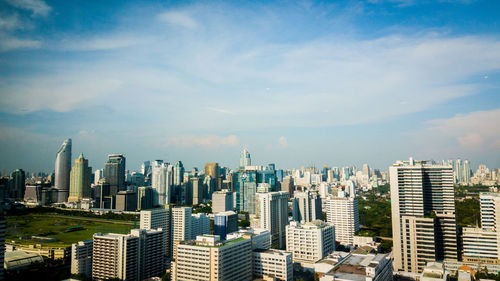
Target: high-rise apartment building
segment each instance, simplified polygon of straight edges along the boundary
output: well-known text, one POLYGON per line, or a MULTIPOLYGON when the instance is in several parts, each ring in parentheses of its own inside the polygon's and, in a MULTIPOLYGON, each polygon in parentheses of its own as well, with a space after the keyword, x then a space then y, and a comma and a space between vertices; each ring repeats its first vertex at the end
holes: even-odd
POLYGON ((294 262, 314 263, 322 259, 335 250, 335 230, 334 226, 319 220, 302 224, 295 222, 291 222, 286 228, 286 250, 292 253, 294 262))
POLYGON ((289 192, 291 198, 292 197, 294 196, 294 181, 292 176, 286 176, 283 179, 282 183, 281 181, 281 191, 289 192))
POLYGON ((203 203, 204 195, 204 188, 202 182, 201 182, 199 177, 193 177, 189 179, 190 190, 191 188, 192 192, 192 205, 197 205, 203 203))
POLYGON ((232 280, 239 281, 252 280, 252 241, 250 237, 239 237, 232 240, 221 241, 218 235, 205 235, 198 236, 196 240, 183 241, 176 245, 176 249, 175 262, 172 263, 172 280, 177 280, 181 281, 188 280, 232 280))
POLYGON ((247 149, 243 149, 240 156, 240 166, 239 164, 240 169, 244 169, 247 166, 251 166, 251 158, 250 154, 247 149))
POLYGON ((92 168, 88 166, 88 160, 83 157, 83 154, 80 154, 79 158, 75 160, 75 164, 71 170, 70 175, 70 188, 69 193, 68 202, 77 202, 84 198, 91 198, 91 184, 92 168))
POLYGON ((455 213, 453 169, 451 165, 437 165, 427 161, 415 161, 411 157, 409 161, 399 161, 389 168, 390 177, 393 241, 394 269, 417 273, 421 271, 427 262, 438 260, 457 260, 458 256, 457 243, 457 230, 455 213))
POLYGON ((87 241, 82 241, 72 244, 71 251, 71 274, 75 274, 78 275, 82 274, 90 278, 92 275, 92 260, 93 244, 93 240, 85 240, 87 241))
POLYGON ((154 198, 153 205, 155 206, 168 204, 172 203, 171 202, 173 179, 172 169, 168 163, 165 163, 161 160, 156 160, 152 162, 151 172, 151 185, 154 192, 153 197, 154 198))
POLYGON ((103 173, 107 183, 109 183, 110 187, 110 191, 111 197, 115 195, 120 191, 124 190, 125 186, 125 177, 126 161, 125 157, 121 154, 108 154, 108 160, 105 164, 104 171, 103 173))
POLYGON ((66 139, 63 143, 58 151, 56 155, 55 168, 55 180, 54 185, 58 191, 57 202, 66 202, 69 194, 70 181, 71 159, 71 152, 72 144, 71 139, 66 139))
POLYGON ((218 191, 213 193, 212 196, 212 211, 214 214, 222 212, 231 211, 234 209, 233 204, 233 193, 229 191, 225 190, 226 191, 218 191))
POLYGON ((173 236, 172 234, 173 243, 180 241, 189 240, 192 238, 192 207, 176 207, 172 209, 172 222, 173 236))
POLYGON ((164 270, 164 235, 162 229, 151 230, 137 229, 133 229, 130 234, 106 234, 96 233, 93 237, 92 270, 92 279, 103 280, 117 278, 122 280, 133 281, 141 280, 162 274, 164 270))
POLYGON ((26 188, 25 183, 26 178, 25 173, 22 169, 17 169, 12 172, 11 177, 10 187, 8 191, 8 197, 13 200, 16 200, 21 201, 24 199, 25 193, 26 188))
POLYGON ((271 234, 272 244, 273 246, 281 249, 285 249, 286 235, 286 227, 288 224, 288 206, 289 192, 278 192, 258 193, 258 197, 260 210, 259 214, 260 216, 260 227, 269 230, 271 234))
POLYGON ((161 228, 164 232, 164 255, 168 257, 172 257, 172 246, 171 217, 171 210, 167 205, 163 208, 159 208, 147 210, 142 210, 140 213, 140 229, 144 229, 148 230, 153 229, 157 229, 161 228))
POLYGON ((302 192, 295 192, 294 197, 292 202, 293 210, 293 220, 300 222, 309 222, 317 220, 322 220, 322 210, 321 199, 317 192, 313 191, 306 191, 302 192))
POLYGON ((488 264, 500 264, 500 193, 485 192, 480 194, 481 228, 475 227, 464 227, 462 232, 463 250, 463 261, 468 262, 488 264))
POLYGON ((180 186, 183 182, 184 178, 184 174, 185 170, 181 161, 177 161, 174 166, 173 171, 173 184, 176 186, 180 186))
POLYGON ((327 222, 335 226, 335 234, 336 240, 340 242, 343 245, 353 245, 354 236, 356 232, 358 232, 360 228, 359 219, 358 198, 329 196, 326 200, 326 210, 327 222))
POLYGON ((220 167, 218 163, 206 163, 205 166, 205 176, 209 176, 213 179, 214 179, 216 187, 216 190, 220 190, 222 188, 220 184, 218 183, 220 182, 219 179, 221 178, 220 173, 220 167))
POLYGON ((227 212, 222 212, 214 214, 214 233, 215 235, 219 235, 221 240, 225 240, 228 233, 230 233, 234 232, 238 230, 238 214, 233 211, 225 211, 227 212))

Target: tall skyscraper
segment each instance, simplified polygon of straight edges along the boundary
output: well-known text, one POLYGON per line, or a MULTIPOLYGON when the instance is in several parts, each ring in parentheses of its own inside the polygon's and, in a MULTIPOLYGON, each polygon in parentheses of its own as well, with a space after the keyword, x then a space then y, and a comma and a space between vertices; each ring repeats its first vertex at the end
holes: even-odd
POLYGON ((177 161, 173 169, 174 174, 173 179, 173 184, 176 186, 180 186, 183 182, 184 178, 184 174, 185 170, 181 161, 177 161))
POLYGON ((358 199, 351 197, 341 197, 329 196, 326 200, 326 208, 327 222, 335 226, 335 230, 336 240, 345 245, 353 245, 354 235, 360 229, 358 205, 358 199))
POLYGON ((172 209, 172 222, 173 236, 172 234, 173 243, 180 241, 189 240, 192 238, 192 207, 177 207, 172 209))
POLYGON ((105 164, 104 171, 104 177, 107 183, 109 183, 111 196, 115 195, 120 191, 125 190, 125 177, 126 161, 125 157, 121 154, 108 154, 108 160, 105 164))
POLYGON ((292 200, 293 212, 293 220, 296 221, 305 223, 306 222, 310 222, 316 220, 322 220, 322 210, 321 199, 317 192, 311 191, 306 191, 302 192, 295 192, 293 202, 292 200))
POLYGON ((192 205, 197 205, 203 203, 204 196, 204 191, 202 182, 201 182, 199 177, 193 177, 189 179, 190 190, 191 188, 192 192, 192 205))
POLYGON ((389 168, 390 177, 393 241, 394 269, 417 273, 422 271, 427 262, 438 260, 457 260, 458 256, 457 243, 457 230, 455 213, 453 169, 451 165, 437 165, 427 161, 415 161, 411 157, 409 161, 399 161, 389 168))
POLYGON ((245 211, 251 214, 256 214, 256 201, 255 196, 257 189, 257 181, 256 179, 257 175, 257 171, 239 171, 234 174, 234 183, 236 194, 236 211, 245 211))
POLYGON ((22 169, 17 169, 11 173, 11 183, 9 191, 9 195, 8 197, 14 200, 22 201, 24 198, 26 188, 25 183, 26 178, 25 173, 22 169))
POLYGON ((75 159, 75 164, 72 169, 70 173, 70 191, 68 199, 68 202, 77 202, 84 198, 91 198, 91 182, 92 168, 88 166, 88 160, 83 157, 83 154, 80 154, 79 158, 75 159))
POLYGON ((171 203, 172 189, 172 182, 173 176, 170 169, 168 163, 165 163, 161 160, 154 160, 152 166, 152 175, 151 184, 154 192, 153 199, 154 197, 153 205, 163 205, 171 203))
POLYGON ((244 169, 247 166, 251 166, 251 158, 250 154, 246 148, 241 152, 240 161, 240 169, 244 169))
POLYGON ((209 176, 214 179, 218 179, 220 176, 220 168, 218 163, 206 163, 205 166, 205 175, 208 176, 209 176))
POLYGON ((142 210, 152 209, 153 205, 154 197, 153 190, 150 186, 143 186, 138 188, 138 195, 137 209, 142 210))
POLYGON ((293 197, 294 193, 294 181, 292 176, 285 176, 281 184, 281 191, 289 192, 290 196, 293 197))
POLYGON ((271 234, 272 244, 273 246, 281 249, 285 249, 286 235, 286 225, 288 225, 288 206, 289 192, 269 192, 267 193, 258 193, 258 197, 260 209, 260 227, 269 230, 271 234))
POLYGON ((68 198, 69 194, 70 181, 71 159, 71 155, 72 143, 71 139, 66 139, 63 143, 58 151, 56 155, 55 168, 55 186, 58 191, 58 195, 57 202, 66 202, 68 198))

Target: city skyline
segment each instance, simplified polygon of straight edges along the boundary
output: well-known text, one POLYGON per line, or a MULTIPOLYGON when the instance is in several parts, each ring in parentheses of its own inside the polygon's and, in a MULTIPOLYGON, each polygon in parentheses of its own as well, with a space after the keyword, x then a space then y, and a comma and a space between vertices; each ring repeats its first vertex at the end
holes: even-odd
POLYGON ((495 125, 500 119, 499 71, 500 67, 500 23, 496 13, 500 5, 493 1, 350 1, 328 4, 316 2, 292 3, 211 2, 165 3, 150 1, 139 4, 130 1, 99 3, 92 2, 70 7, 55 1, 9 1, 0 1, 0 130, 0 170, 10 172, 18 168, 28 171, 53 172, 55 155, 62 142, 70 137, 73 141, 73 158, 83 152, 93 168, 103 168, 108 154, 121 153, 126 156, 129 170, 138 170, 142 161, 160 159, 173 163, 181 159, 187 170, 213 162, 236 169, 241 149, 248 148, 256 165, 272 163, 281 168, 361 165, 368 162, 371 167, 385 170, 397 159, 469 159, 473 169, 483 162, 494 169, 500 167, 500 127, 495 125))

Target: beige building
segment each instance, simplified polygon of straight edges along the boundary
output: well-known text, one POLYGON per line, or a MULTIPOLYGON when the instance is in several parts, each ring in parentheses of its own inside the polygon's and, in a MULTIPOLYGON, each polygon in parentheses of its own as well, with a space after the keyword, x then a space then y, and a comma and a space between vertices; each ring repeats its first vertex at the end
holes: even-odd
POLYGON ((280 250, 269 249, 265 250, 258 249, 253 251, 253 278, 274 278, 277 280, 289 281, 293 280, 293 262, 292 253, 280 250))
POLYGON ((286 225, 288 225, 288 206, 289 192, 267 192, 265 193, 257 193, 257 199, 259 203, 260 228, 269 230, 271 234, 272 242, 271 240, 272 245, 280 249, 285 249, 286 235, 286 225))
POLYGON ((83 154, 80 154, 79 158, 75 160, 75 164, 71 170, 70 175, 70 186, 69 193, 68 202, 77 202, 84 198, 91 198, 91 184, 92 168, 88 166, 88 160, 83 157, 83 154))
POLYGON ((336 241, 339 241, 343 245, 354 245, 354 234, 359 231, 360 227, 359 221, 358 198, 330 196, 325 200, 326 204, 325 209, 326 210, 327 222, 335 226, 335 235, 336 241))
POLYGON ((318 220, 312 222, 301 224, 297 222, 291 222, 286 228, 286 250, 292 253, 294 262, 314 263, 320 260, 335 250, 335 233, 334 226, 318 220))
POLYGON ((236 281, 241 280, 252 280, 252 243, 250 237, 240 237, 232 240, 220 241, 219 236, 215 235, 199 235, 196 240, 187 241, 183 241, 176 244, 176 251, 175 260, 172 264, 172 280, 232 280, 236 281))

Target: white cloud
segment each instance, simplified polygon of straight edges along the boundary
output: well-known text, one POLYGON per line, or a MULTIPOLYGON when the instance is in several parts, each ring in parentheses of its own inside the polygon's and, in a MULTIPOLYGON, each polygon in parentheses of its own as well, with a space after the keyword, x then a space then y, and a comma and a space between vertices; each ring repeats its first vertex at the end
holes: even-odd
POLYGON ((34 79, 26 79, 22 80, 12 79, 10 81, 0 80, 0 89, 2 96, 0 103, 5 112, 22 114, 40 110, 47 109, 60 112, 64 112, 78 108, 86 107, 90 104, 94 104, 115 91, 121 86, 122 82, 118 80, 106 78, 105 76, 99 76, 84 74, 73 74, 73 76, 68 75, 60 77, 42 77, 34 79), (10 87, 15 84, 15 87, 10 87))
POLYGON ((46 16, 51 12, 52 8, 43 1, 41 0, 7 0, 8 3, 13 6, 17 8, 28 10, 32 12, 34 16, 46 16))
POLYGON ((65 39, 61 42, 54 44, 56 49, 60 50, 81 51, 94 51, 111 50, 142 45, 150 44, 152 40, 151 38, 133 36, 125 35, 113 34, 108 36, 104 36, 87 38, 69 38, 65 39))
POLYGON ((232 135, 226 136, 208 135, 203 136, 189 136, 173 137, 168 140, 166 144, 167 147, 171 146, 182 147, 195 147, 195 146, 208 148, 212 148, 228 146, 234 147, 239 145, 239 141, 236 135, 232 135))
POLYGON ((21 23, 17 14, 13 14, 9 15, 2 14, 1 16, 0 14, 0 30, 13 30, 18 29, 21 25, 21 23))
POLYGON ((288 142, 286 137, 282 136, 279 139, 279 144, 281 148, 286 148, 288 146, 288 142))
POLYGON ((207 110, 219 113, 231 115, 237 114, 235 112, 228 110, 219 108, 211 107, 206 107, 207 110))
POLYGON ((498 146, 500 139, 500 127, 497 125, 500 120, 500 109, 485 111, 477 111, 466 114, 460 114, 450 118, 434 120, 427 122, 428 127, 422 131, 419 131, 414 134, 416 141, 426 146, 425 150, 429 150, 430 153, 437 153, 449 157, 466 154, 479 156, 490 155, 500 152, 500 146, 498 146))
POLYGON ((5 52, 13 50, 22 49, 36 49, 41 47, 42 46, 41 42, 37 40, 17 38, 9 35, 0 33, 0 52, 5 52))
POLYGON ((175 25, 191 29, 193 29, 197 27, 197 23, 188 13, 176 11, 169 11, 158 15, 157 17, 159 21, 165 22, 172 25, 175 25))

